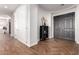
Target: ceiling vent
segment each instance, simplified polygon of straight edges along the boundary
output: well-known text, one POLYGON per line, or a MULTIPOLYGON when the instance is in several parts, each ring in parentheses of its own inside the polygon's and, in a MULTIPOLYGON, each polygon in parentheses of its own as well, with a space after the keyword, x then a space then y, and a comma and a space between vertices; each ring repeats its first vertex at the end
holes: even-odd
POLYGON ((64 6, 64 4, 61 4, 61 6, 64 6))

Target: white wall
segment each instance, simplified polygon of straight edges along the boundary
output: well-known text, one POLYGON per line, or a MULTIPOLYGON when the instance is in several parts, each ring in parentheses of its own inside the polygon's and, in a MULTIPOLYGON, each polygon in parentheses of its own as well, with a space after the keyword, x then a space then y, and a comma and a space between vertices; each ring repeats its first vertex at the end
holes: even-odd
POLYGON ((52 11, 52 15, 55 16, 65 14, 73 12, 75 12, 76 7, 68 9, 67 9, 54 12, 54 14, 52 11))
POLYGON ((27 37, 27 31, 26 27, 27 23, 27 7, 26 9, 27 5, 20 5, 22 6, 18 7, 14 13, 14 37, 16 38, 23 43, 26 44, 27 40, 28 40, 27 37))
POLYGON ((75 13, 75 39, 76 43, 78 43, 79 45, 79 5, 77 5, 75 13))
POLYGON ((16 11, 14 13, 14 34, 15 38, 16 38, 23 43, 30 47, 37 44, 38 42, 37 34, 38 36, 37 31, 37 27, 38 13, 38 6, 34 4, 32 5, 33 4, 29 5, 31 4, 25 4, 27 5, 22 5, 16 9, 16 11))
POLYGON ((30 7, 30 41, 31 45, 30 46, 36 45, 38 42, 38 36, 37 38, 38 34, 38 28, 37 30, 38 22, 38 6, 34 4, 31 4, 30 7))
POLYGON ((5 19, 6 21, 5 27, 6 26, 7 27, 7 31, 6 31, 9 35, 9 19, 5 19))
POLYGON ((10 20, 11 24, 11 35, 13 38, 14 34, 14 15, 12 15, 10 20))
MULTIPOLYGON (((46 23, 49 28, 49 38, 53 37, 50 35, 52 34, 51 30, 52 32, 51 27, 51 12, 49 11, 43 10, 43 9, 39 7, 38 10, 38 32, 39 34, 40 28, 40 27, 42 24, 41 17, 45 16, 44 17, 48 20, 47 21, 46 23)), ((40 35, 38 34, 38 38, 40 35)))

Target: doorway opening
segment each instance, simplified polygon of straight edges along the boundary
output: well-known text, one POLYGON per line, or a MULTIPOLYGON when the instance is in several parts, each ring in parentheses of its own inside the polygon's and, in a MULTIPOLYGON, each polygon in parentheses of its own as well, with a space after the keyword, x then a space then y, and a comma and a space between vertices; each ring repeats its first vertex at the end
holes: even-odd
POLYGON ((1 15, 0 18, 0 34, 7 34, 5 33, 10 34, 9 31, 10 33, 10 22, 9 24, 10 20, 10 17, 6 15, 1 15))

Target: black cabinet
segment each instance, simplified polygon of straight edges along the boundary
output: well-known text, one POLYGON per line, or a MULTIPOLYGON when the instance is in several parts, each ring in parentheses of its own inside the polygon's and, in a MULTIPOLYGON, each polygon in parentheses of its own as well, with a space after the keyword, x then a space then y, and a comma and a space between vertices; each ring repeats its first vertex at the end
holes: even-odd
POLYGON ((40 26, 40 40, 46 40, 44 39, 48 38, 48 26, 40 26))

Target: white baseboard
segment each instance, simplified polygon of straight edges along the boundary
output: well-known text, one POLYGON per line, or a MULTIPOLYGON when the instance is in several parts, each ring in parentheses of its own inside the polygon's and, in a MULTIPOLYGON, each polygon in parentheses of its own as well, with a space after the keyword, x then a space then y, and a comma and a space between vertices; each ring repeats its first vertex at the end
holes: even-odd
POLYGON ((38 42, 35 42, 30 45, 31 47, 38 44, 38 42))
POLYGON ((38 44, 38 42, 30 43, 31 42, 27 43, 29 42, 23 42, 20 40, 15 36, 15 40, 16 39, 22 43, 29 47, 31 47, 38 44))
POLYGON ((38 44, 38 42, 33 42, 35 43, 29 43, 31 44, 26 43, 27 46, 30 47, 31 47, 38 44))
POLYGON ((17 38, 14 39, 16 39, 22 43, 26 45, 27 45, 27 43, 22 41, 17 38))
POLYGON ((78 44, 79 44, 79 41, 74 41, 78 44))

